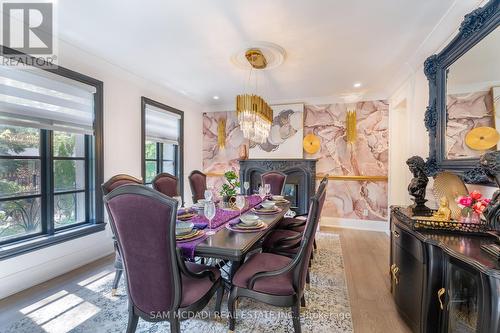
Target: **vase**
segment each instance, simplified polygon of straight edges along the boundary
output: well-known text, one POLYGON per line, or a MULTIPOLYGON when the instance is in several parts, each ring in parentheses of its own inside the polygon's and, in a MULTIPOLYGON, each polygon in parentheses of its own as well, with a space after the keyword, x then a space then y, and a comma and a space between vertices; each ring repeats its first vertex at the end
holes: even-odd
POLYGON ((478 213, 474 212, 469 212, 466 216, 462 216, 461 222, 464 223, 473 223, 477 224, 480 223, 480 217, 478 213))

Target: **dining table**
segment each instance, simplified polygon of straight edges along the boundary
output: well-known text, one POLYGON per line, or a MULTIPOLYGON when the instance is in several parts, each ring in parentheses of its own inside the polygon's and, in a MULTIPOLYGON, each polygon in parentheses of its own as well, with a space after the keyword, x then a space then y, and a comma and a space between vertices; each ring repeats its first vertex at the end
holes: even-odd
MULTIPOLYGON (((290 206, 290 202, 277 202, 275 205, 281 209, 277 213, 271 214, 259 215, 259 219, 267 225, 263 229, 250 232, 243 232, 232 230, 226 227, 219 227, 214 235, 208 235, 193 246, 194 250, 191 254, 194 257, 219 259, 229 264, 228 278, 230 283, 236 271, 244 261, 247 254, 254 249, 265 236, 274 229, 277 224, 285 215, 289 210, 290 206)), ((240 217, 237 215, 224 223, 226 224, 240 217)), ((248 211, 254 207, 247 207, 248 211)), ((178 247, 183 245, 178 243, 178 247)))

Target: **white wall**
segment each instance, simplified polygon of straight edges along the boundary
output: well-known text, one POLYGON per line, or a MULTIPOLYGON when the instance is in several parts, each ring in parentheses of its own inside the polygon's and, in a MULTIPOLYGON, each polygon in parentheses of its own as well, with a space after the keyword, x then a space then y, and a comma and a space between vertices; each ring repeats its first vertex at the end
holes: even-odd
MULTIPOLYGON (((132 74, 123 69, 61 41, 59 45, 59 64, 67 68, 95 78, 104 82, 104 178, 106 179, 117 173, 125 173, 141 178, 141 95, 184 111, 185 120, 184 193, 186 200, 190 200, 191 196, 187 176, 192 169, 202 169, 202 135, 189 135, 189 133, 202 133, 202 107, 186 98, 154 83, 132 74)), ((108 228, 104 231, 1 261, 0 266, 0 299, 7 296, 62 274, 113 252, 111 233, 108 228)))

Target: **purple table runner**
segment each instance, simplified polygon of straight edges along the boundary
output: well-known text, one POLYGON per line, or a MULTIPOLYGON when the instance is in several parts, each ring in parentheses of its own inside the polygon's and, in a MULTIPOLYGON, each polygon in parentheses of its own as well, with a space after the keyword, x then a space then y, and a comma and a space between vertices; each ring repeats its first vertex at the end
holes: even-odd
MULTIPOLYGON (((216 232, 225 227, 226 223, 238 223, 240 214, 238 210, 227 210, 217 207, 215 216, 212 222, 212 227, 216 232)), ((184 242, 177 242, 177 246, 185 257, 193 259, 196 246, 210 236, 206 235, 192 241, 184 242)), ((247 205, 241 212, 244 213, 261 203, 262 199, 258 196, 253 195, 246 197, 247 205)), ((208 224, 208 220, 202 214, 194 217, 190 220, 196 227, 201 229, 206 227, 208 224)))

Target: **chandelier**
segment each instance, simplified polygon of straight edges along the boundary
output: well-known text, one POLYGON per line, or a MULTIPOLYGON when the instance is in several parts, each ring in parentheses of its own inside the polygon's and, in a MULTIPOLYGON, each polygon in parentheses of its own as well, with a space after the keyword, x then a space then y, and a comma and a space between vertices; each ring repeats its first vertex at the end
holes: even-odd
MULTIPOLYGON (((273 109, 267 104, 263 98, 255 94, 243 94, 236 97, 236 107, 239 124, 245 138, 258 143, 264 143, 267 139, 269 135, 273 119, 273 109)), ((264 69, 267 65, 267 61, 260 49, 250 49, 246 51, 245 56, 251 66, 249 78, 251 77, 252 69, 264 69)))

